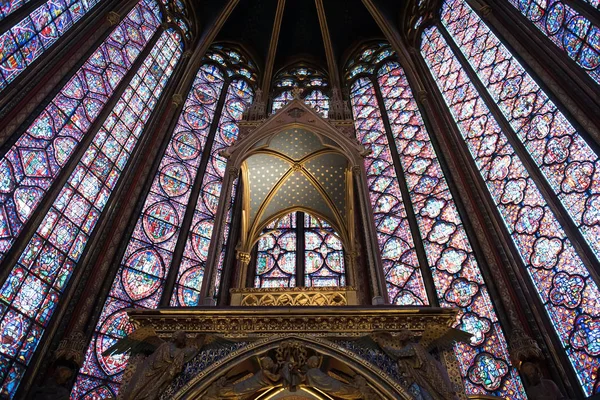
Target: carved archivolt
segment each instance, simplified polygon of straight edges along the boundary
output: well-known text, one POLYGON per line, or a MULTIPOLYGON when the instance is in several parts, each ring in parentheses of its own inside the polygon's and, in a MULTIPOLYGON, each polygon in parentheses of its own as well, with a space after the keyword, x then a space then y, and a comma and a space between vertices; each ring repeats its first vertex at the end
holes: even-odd
POLYGON ((199 373, 176 392, 172 399, 178 400, 203 398, 209 388, 219 385, 219 379, 222 383, 227 372, 236 366, 254 357, 259 357, 269 351, 278 350, 282 347, 292 343, 296 346, 300 345, 310 351, 331 357, 346 365, 367 382, 368 386, 383 399, 398 399, 413 400, 414 398, 399 384, 382 371, 343 347, 327 340, 294 334, 275 335, 251 344, 233 352, 226 357, 213 364, 199 373))

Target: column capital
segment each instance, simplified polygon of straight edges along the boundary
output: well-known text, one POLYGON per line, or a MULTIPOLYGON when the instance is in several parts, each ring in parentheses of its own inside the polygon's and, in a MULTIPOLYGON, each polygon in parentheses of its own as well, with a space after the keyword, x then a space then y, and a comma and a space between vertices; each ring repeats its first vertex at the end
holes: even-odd
POLYGON ((488 5, 483 5, 479 10, 480 14, 485 18, 488 18, 493 12, 493 11, 492 7, 488 5))
POLYGON ((251 254, 247 252, 239 251, 237 253, 237 259, 245 266, 249 265, 249 264, 251 260, 251 254))
POLYGON ((176 107, 181 106, 179 105, 183 104, 184 100, 182 95, 178 93, 174 93, 172 97, 172 104, 176 107))
POLYGON ((115 26, 116 25, 120 22, 121 18, 120 14, 114 11, 111 11, 106 14, 106 20, 111 26, 115 26))

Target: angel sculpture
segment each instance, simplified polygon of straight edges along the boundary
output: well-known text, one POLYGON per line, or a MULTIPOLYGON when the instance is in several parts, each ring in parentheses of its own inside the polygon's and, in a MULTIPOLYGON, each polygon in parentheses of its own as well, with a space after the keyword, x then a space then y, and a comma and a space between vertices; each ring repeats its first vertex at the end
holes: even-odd
POLYGON ((193 358, 200 350, 218 343, 224 340, 212 335, 199 335, 189 344, 186 332, 178 331, 173 333, 170 341, 166 342, 159 338, 154 330, 150 327, 144 327, 121 339, 115 344, 103 352, 104 356, 126 354, 131 354, 130 362, 136 363, 131 368, 130 379, 124 385, 119 395, 119 399, 130 400, 157 400, 171 382, 183 369, 184 364, 193 358))
POLYGON ((426 331, 419 342, 415 342, 413 333, 406 330, 394 335, 386 331, 377 331, 360 339, 361 344, 365 347, 375 350, 379 349, 395 360, 403 373, 421 389, 422 395, 426 400, 444 400, 457 399, 455 390, 451 383, 446 370, 442 365, 429 351, 436 348, 441 349, 449 347, 456 341, 464 342, 470 340, 471 334, 453 328, 436 326, 426 331), (440 328, 445 330, 444 334, 439 335, 440 328))
POLYGON ((222 377, 210 386, 201 398, 203 400, 238 399, 251 395, 267 387, 271 387, 281 379, 280 374, 273 372, 275 365, 274 361, 270 357, 266 356, 260 359, 260 363, 261 369, 250 377, 238 382, 229 382, 226 377, 222 377))
POLYGON ((306 367, 308 368, 305 375, 306 383, 310 386, 320 390, 328 394, 337 398, 351 400, 364 398, 359 388, 336 379, 324 372, 319 368, 320 360, 319 356, 312 356, 307 360, 306 367))

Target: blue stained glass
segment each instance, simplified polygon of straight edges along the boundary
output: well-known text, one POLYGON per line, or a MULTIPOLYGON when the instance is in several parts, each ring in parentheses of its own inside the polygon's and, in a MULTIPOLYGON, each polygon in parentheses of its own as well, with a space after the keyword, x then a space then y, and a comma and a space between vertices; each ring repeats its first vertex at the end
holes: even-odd
MULTIPOLYGON (((558 0, 507 0, 527 18, 559 48, 563 51, 583 69, 596 83, 600 84, 600 27, 594 25, 586 18, 571 7, 565 2, 558 0)), ((600 2, 596 0, 584 0, 597 8, 600 2)), ((462 25, 468 22, 463 20, 462 25)))
POLYGON ((14 12, 30 2, 32 0, 5 0, 0 3, 0 21, 1 21, 14 12))
POLYGON ((274 79, 274 90, 273 99, 271 107, 271 113, 275 113, 289 102, 293 100, 294 96, 291 88, 295 88, 300 91, 300 97, 304 99, 304 102, 313 108, 324 118, 328 118, 329 104, 329 97, 325 94, 328 82, 324 73, 316 69, 296 64, 278 73, 274 79))
POLYGON ((506 339, 461 219, 446 180, 403 69, 396 61, 389 61, 378 70, 377 77, 406 183, 440 304, 444 307, 460 307, 454 326, 471 333, 476 337, 469 345, 461 344, 454 347, 458 358, 467 394, 485 394, 524 400, 525 393, 516 370, 510 366, 510 359, 506 339), (482 365, 495 366, 495 379, 482 379, 482 365))
MULTIPOLYGON (((71 0, 63 1, 49 0, 34 10, 26 17, 0 36, 0 91, 13 81, 16 77, 49 48, 67 31, 101 0, 71 0)), ((4 1, 0 7, 0 20, 8 14, 3 11, 14 11, 17 7, 8 5, 4 1)))
POLYGON ((305 276, 304 278, 306 287, 343 287, 346 283, 344 254, 342 242, 338 235, 330 224, 305 212, 304 230, 305 244, 304 243, 305 252, 304 256, 305 270, 305 276))
POLYGON ((258 288, 283 288, 296 286, 297 228, 297 213, 293 212, 282 217, 268 224, 263 231, 260 238, 257 243, 255 279, 253 284, 258 288))
POLYGON ((600 159, 566 117, 500 41, 470 7, 463 0, 450 0, 445 2, 442 11, 442 21, 490 94, 543 174, 572 219, 596 255, 600 259, 600 220, 594 216, 597 211, 600 197, 600 159), (467 25, 461 21, 468 21, 467 25))
POLYGON ((132 10, 67 83, 16 142, 0 160, 0 167, 4 173, 0 194, 0 260, 4 257, 59 173, 69 160, 76 148, 111 96, 116 86, 124 76, 159 25, 157 6, 154 0, 143 0, 132 10), (124 53, 130 53, 131 57, 124 57, 124 53), (140 31, 148 32, 143 35, 140 31))
MULTIPOLYGON (((17 358, 3 366, 1 376, 14 365, 25 368, 35 347, 32 343, 39 341, 66 285, 105 206, 107 201, 121 174, 165 85, 182 53, 179 36, 173 30, 163 33, 113 109, 59 194, 55 202, 21 255, 9 278, 0 291, 0 300, 5 306, 2 321, 11 319, 16 315, 27 319, 31 329, 19 331, 21 345, 14 347, 30 355, 17 358), (150 69, 158 58, 163 58, 165 62, 163 71, 165 78, 158 81, 151 79, 150 69)), ((7 394, 11 391, 6 382, 2 387, 2 394, 7 394)))
POLYGON ((377 234, 387 286, 389 300, 392 304, 405 305, 428 305, 428 300, 410 227, 390 149, 374 87, 369 78, 358 78, 352 86, 351 98, 357 135, 357 139, 365 146, 369 146, 372 151, 364 160, 377 234))

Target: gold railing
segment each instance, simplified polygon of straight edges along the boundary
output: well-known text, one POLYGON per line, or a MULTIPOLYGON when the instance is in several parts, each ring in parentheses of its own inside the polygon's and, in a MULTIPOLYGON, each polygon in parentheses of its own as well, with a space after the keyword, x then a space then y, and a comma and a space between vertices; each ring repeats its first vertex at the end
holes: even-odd
POLYGON ((357 305, 356 289, 352 287, 331 288, 319 287, 309 288, 298 287, 294 288, 252 288, 230 289, 232 306, 335 306, 357 305))

